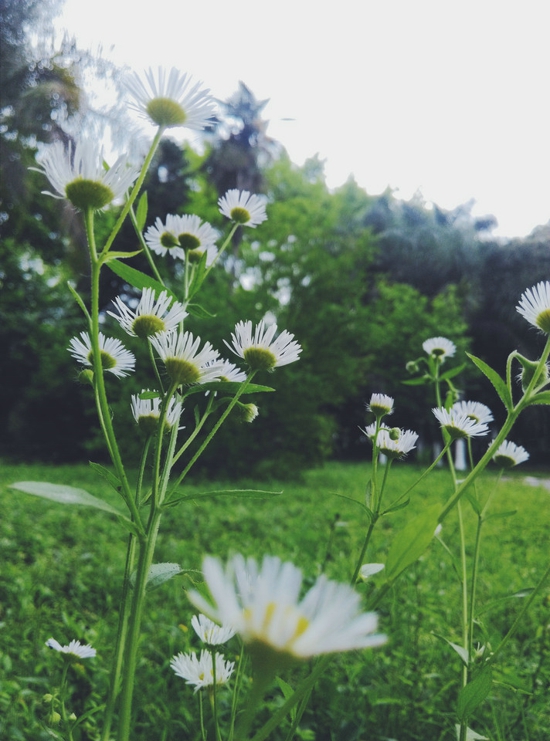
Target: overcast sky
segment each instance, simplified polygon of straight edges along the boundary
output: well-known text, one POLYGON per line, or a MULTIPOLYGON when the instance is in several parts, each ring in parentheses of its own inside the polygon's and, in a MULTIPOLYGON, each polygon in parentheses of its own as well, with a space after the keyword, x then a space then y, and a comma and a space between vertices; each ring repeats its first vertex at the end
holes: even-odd
POLYGON ((153 0, 67 0, 56 26, 76 36, 79 46, 94 50, 101 46, 105 57, 138 71, 150 66, 176 66, 203 81, 217 98, 226 99, 242 79, 259 99, 270 98, 264 114, 270 121, 268 134, 281 142, 298 165, 317 152, 325 161, 329 187, 341 185, 351 173, 370 195, 392 186, 403 199, 420 190, 426 199, 448 209, 475 198, 475 214, 493 213, 500 223, 496 233, 506 236, 524 235, 550 219, 550 3, 545 0, 460 0, 272 0, 153 0))

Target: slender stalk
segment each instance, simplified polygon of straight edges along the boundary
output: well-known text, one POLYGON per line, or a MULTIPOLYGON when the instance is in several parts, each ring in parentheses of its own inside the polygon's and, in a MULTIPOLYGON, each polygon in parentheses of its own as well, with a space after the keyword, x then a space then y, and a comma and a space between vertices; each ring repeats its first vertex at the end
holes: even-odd
POLYGON ((219 725, 218 711, 217 692, 216 662, 216 652, 213 646, 210 650, 212 661, 212 675, 213 681, 211 699, 212 697, 212 705, 215 729, 216 741, 221 741, 221 735, 219 725))
POLYGON ((199 690, 199 713, 200 721, 201 735, 202 741, 207 741, 207 737, 204 722, 204 714, 203 699, 203 695, 202 690, 199 690))
POLYGON ((72 728, 67 715, 65 704, 65 699, 67 692, 67 675, 69 666, 69 662, 65 660, 61 679, 60 698, 60 704, 61 716, 65 729, 66 729, 68 741, 73 741, 72 728))
POLYGON ((161 276, 152 257, 150 249, 144 238, 142 233, 138 226, 137 219, 133 207, 129 210, 129 215, 142 249, 148 261, 150 267, 157 281, 163 285, 165 285, 164 281, 161 276))

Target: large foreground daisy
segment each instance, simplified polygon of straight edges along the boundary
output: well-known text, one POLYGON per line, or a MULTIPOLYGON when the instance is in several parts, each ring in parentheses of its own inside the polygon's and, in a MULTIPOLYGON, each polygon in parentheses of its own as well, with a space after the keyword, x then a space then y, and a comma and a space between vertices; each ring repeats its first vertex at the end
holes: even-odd
POLYGON ((150 67, 142 77, 133 71, 126 79, 126 86, 135 101, 134 108, 157 125, 166 128, 182 126, 195 130, 203 130, 215 113, 214 101, 207 89, 202 88, 202 82, 194 83, 191 77, 174 68, 167 73, 165 69, 159 67, 155 73, 150 67))
POLYGON ((44 173, 58 194, 43 191, 46 195, 61 199, 67 198, 76 208, 83 210, 89 208, 96 210, 104 209, 115 200, 121 199, 137 177, 138 169, 129 164, 127 155, 121 155, 110 169, 105 170, 102 151, 94 142, 80 141, 66 148, 60 141, 50 145, 39 160, 40 168, 31 168, 44 173))
POLYGON ((168 375, 173 382, 178 385, 186 385, 196 383, 205 383, 218 380, 221 372, 221 364, 212 362, 217 360, 219 354, 208 341, 200 350, 201 337, 195 337, 189 332, 163 332, 151 338, 151 343, 164 363, 168 375))
POLYGON ((274 336, 277 330, 277 325, 273 324, 268 327, 262 319, 253 332, 251 321, 242 321, 238 323, 232 336, 233 344, 225 343, 233 352, 244 359, 252 370, 271 370, 276 367, 283 366, 298 360, 302 348, 294 339, 294 335, 285 330, 273 341, 274 336))
POLYGON ((110 316, 114 317, 129 335, 145 339, 161 332, 171 331, 177 328, 179 324, 187 315, 183 305, 171 298, 166 291, 161 292, 157 299, 153 288, 145 288, 135 311, 130 310, 118 296, 114 301, 118 313, 107 312, 110 316))
POLYGON ((323 574, 301 600, 302 574, 299 568, 290 563, 284 563, 277 557, 265 557, 260 567, 254 558, 246 559, 240 554, 233 557, 224 568, 217 558, 205 557, 202 570, 213 601, 212 605, 196 591, 189 592, 189 598, 196 607, 216 621, 235 630, 256 656, 266 651, 279 655, 283 661, 289 658, 304 659, 321 654, 378 646, 385 642, 385 636, 373 633, 377 627, 376 613, 361 612, 360 597, 350 586, 330 581, 323 574))
POLYGON ((449 411, 441 407, 432 409, 434 415, 439 422, 441 426, 450 436, 454 440, 464 438, 487 435, 489 429, 485 423, 476 422, 472 417, 462 412, 452 408, 449 411))

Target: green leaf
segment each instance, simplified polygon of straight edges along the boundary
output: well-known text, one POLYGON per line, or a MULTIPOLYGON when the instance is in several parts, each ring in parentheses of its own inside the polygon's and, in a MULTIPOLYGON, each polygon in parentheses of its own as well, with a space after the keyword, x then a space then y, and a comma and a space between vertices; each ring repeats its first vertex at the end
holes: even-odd
POLYGON ((518 510, 512 510, 508 511, 492 513, 488 515, 484 518, 486 521, 490 519, 504 518, 516 515, 518 510))
POLYGON ((469 502, 473 509, 476 515, 481 515, 482 508, 475 495, 471 492, 466 491, 464 495, 469 502))
POLYGON ((121 511, 104 501, 92 495, 85 490, 65 485, 55 484, 44 482, 23 481, 12 484, 9 488, 15 489, 32 495, 44 498, 64 504, 86 506, 91 507, 105 511, 125 519, 125 515, 121 511))
POLYGON ((506 383, 497 372, 493 370, 490 366, 479 358, 469 353, 467 355, 478 368, 488 379, 492 384, 508 411, 512 409, 513 405, 511 395, 506 383))
POLYGON ((546 405, 550 404, 550 391, 544 391, 537 394, 530 400, 528 405, 546 405))
POLYGON ((408 498, 402 502, 398 503, 399 504, 392 505, 387 509, 381 513, 381 516, 384 516, 404 508, 408 506, 410 502, 410 498, 408 498))
POLYGON ((414 386, 421 385, 425 385, 431 382, 431 377, 427 375, 418 378, 400 381, 402 384, 407 385, 414 386))
POLYGON ((496 607, 509 600, 527 597, 533 592, 534 588, 526 588, 510 595, 505 596, 492 601, 481 608, 477 610, 478 617, 496 607))
POLYGON ((139 232, 143 231, 146 222, 148 209, 148 198, 146 190, 140 198, 138 204, 136 212, 136 221, 139 232))
POLYGON ((386 575, 389 582, 394 581, 400 573, 417 560, 427 548, 433 538, 438 522, 440 504, 434 504, 427 508, 419 515, 411 520, 399 534, 394 539, 386 560, 386 575))
POLYGON ((67 284, 70 292, 74 298, 80 308, 89 321, 91 320, 89 313, 86 307, 84 302, 78 293, 68 281, 67 284))
POLYGON ((139 254, 143 251, 141 249, 136 251, 131 252, 109 251, 103 259, 103 263, 108 263, 114 260, 123 259, 129 259, 139 254))
MULTIPOLYGON (((158 563, 156 564, 152 564, 149 569, 146 582, 146 591, 152 591, 160 586, 165 582, 184 571, 179 564, 173 563, 158 563)), ((133 572, 130 577, 130 584, 132 588, 134 587, 136 578, 136 572, 133 572)))
POLYGON ((166 502, 164 506, 169 507, 175 506, 185 501, 193 501, 223 496, 227 496, 239 498, 264 499, 281 495, 283 491, 271 491, 251 489, 236 489, 232 490, 213 490, 213 491, 191 494, 166 502))
POLYGON ((129 284, 141 290, 145 288, 153 288, 156 298, 164 291, 175 300, 179 300, 177 296, 168 288, 153 278, 115 259, 109 262, 108 265, 111 270, 129 284))
POLYGON ((335 492, 334 496, 347 500, 353 503, 361 508, 365 512, 366 512, 370 519, 372 519, 373 513, 366 505, 359 501, 348 496, 336 493, 335 492))
POLYGON ((189 303, 186 308, 189 314, 195 317, 203 319, 216 317, 217 315, 210 312, 200 305, 196 303, 189 303))
POLYGON ((445 642, 458 654, 465 666, 468 666, 469 662, 469 657, 467 649, 459 645, 454 643, 442 635, 432 631, 432 634, 445 642))
MULTIPOLYGON (((218 382, 213 382, 202 384, 197 384, 186 389, 184 394, 184 398, 193 394, 202 393, 206 391, 218 391, 235 395, 241 388, 243 384, 236 382, 229 382, 222 381, 218 382)), ((274 388, 256 384, 249 384, 244 392, 245 394, 254 393, 273 392, 274 388)))
POLYGON ((119 493, 121 492, 122 486, 120 479, 113 473, 109 470, 103 466, 94 462, 90 461, 89 462, 90 467, 104 479, 119 493))
POLYGON ((464 369, 466 367, 466 363, 460 365, 450 369, 444 373, 440 377, 440 381, 448 380, 455 377, 461 373, 464 369))
POLYGON ((470 717, 477 706, 486 699, 491 689, 492 683, 492 672, 489 666, 480 672, 474 679, 461 689, 458 697, 457 710, 457 716, 460 721, 465 721, 470 717))
MULTIPOLYGON (((294 695, 294 691, 290 685, 279 677, 276 677, 276 681, 283 695, 285 700, 287 700, 294 695)), ((294 722, 296 718, 297 708, 295 704, 290 711, 290 717, 292 722, 294 722)))
POLYGON ((162 398, 163 395, 160 392, 156 391, 142 391, 139 395, 140 400, 141 399, 151 399, 162 398))

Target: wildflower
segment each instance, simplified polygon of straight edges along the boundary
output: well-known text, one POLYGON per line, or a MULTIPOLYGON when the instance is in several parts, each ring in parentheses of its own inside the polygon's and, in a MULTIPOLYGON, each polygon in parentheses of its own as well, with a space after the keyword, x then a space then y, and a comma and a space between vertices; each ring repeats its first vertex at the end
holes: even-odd
POLYGON ((453 404, 452 409, 454 410, 459 414, 463 414, 475 422, 483 424, 486 424, 494 420, 493 414, 487 406, 479 402, 471 401, 460 401, 453 404))
POLYGON ((456 351, 456 347, 453 342, 444 337, 434 337, 424 341, 422 347, 426 353, 441 363, 448 357, 452 357, 456 351))
POLYGON ((550 334, 550 281, 542 281, 535 286, 527 290, 522 296, 516 309, 528 322, 537 327, 546 334, 550 334))
POLYGON ((207 89, 201 88, 202 82, 193 84, 192 78, 173 67, 166 76, 166 70, 159 67, 156 75, 150 67, 144 74, 145 80, 135 72, 130 74, 126 80, 126 86, 136 103, 133 107, 140 113, 144 115, 157 125, 166 128, 182 126, 195 130, 201 130, 205 128, 214 114, 214 102, 207 89))
POLYGON ((385 455, 389 458, 398 458, 403 457, 416 447, 416 442, 418 438, 418 434, 410 430, 403 430, 399 428, 393 428, 389 430, 384 429, 379 431, 377 440, 379 452, 385 455))
POLYGON ((378 419, 393 412, 394 399, 388 395, 377 393, 372 393, 370 401, 366 408, 373 413, 378 419))
POLYGON ((167 214, 165 225, 158 216, 154 225, 148 228, 145 234, 145 240, 152 251, 162 256, 169 254, 175 259, 180 259, 184 260, 187 255, 191 262, 196 262, 201 258, 203 253, 207 251, 207 265, 212 264, 217 254, 215 243, 219 233, 206 222, 202 223, 199 217, 194 215, 179 215, 167 214))
POLYGON ((205 383, 218 380, 220 375, 220 369, 219 364, 212 363, 218 358, 218 353, 208 341, 199 351, 200 337, 194 338, 190 332, 162 332, 150 338, 151 342, 164 363, 168 375, 172 381, 178 385, 184 385, 196 383, 205 383))
MULTIPOLYGON (((99 336, 99 345, 101 361, 101 365, 104 371, 108 371, 119 377, 123 377, 134 370, 135 362, 135 356, 123 346, 123 345, 118 339, 105 337, 100 331, 99 336)), ((71 339, 69 350, 72 356, 84 365, 89 366, 93 366, 93 354, 90 336, 87 332, 83 331, 80 335, 81 339, 75 337, 71 339)))
MULTIPOLYGON (((139 394, 131 396, 131 408, 134 419, 140 428, 147 434, 152 434, 156 429, 160 418, 162 399, 158 397, 151 399, 142 399, 139 394)), ((165 425, 169 429, 178 424, 182 411, 182 406, 181 402, 177 402, 172 396, 169 402, 165 419, 165 425)), ((148 389, 141 391, 142 394, 148 392, 148 389)))
MULTIPOLYGON (((186 683, 195 686, 195 692, 202 688, 214 685, 214 677, 212 655, 209 651, 203 650, 198 659, 196 654, 188 654, 180 653, 172 658, 170 665, 176 675, 184 679, 186 683)), ((217 653, 215 655, 216 684, 223 684, 227 683, 234 669, 234 662, 226 662, 221 654, 217 653)))
POLYGON ((521 384, 523 391, 525 392, 531 383, 536 373, 537 376, 534 386, 542 387, 548 384, 550 380, 550 364, 544 363, 539 370, 539 361, 532 361, 518 353, 516 358, 522 367, 522 371, 518 374, 517 379, 521 384))
POLYGON ((487 434, 489 430, 486 424, 477 422, 465 414, 451 408, 449 411, 442 407, 432 409, 433 413, 443 429, 450 435, 451 439, 455 440, 461 438, 480 436, 487 434))
POLYGON ((161 292, 156 300, 153 288, 145 288, 135 312, 128 308, 117 295, 114 302, 119 314, 108 311, 109 315, 115 318, 128 334, 144 339, 164 331, 169 332, 176 328, 187 315, 183 305, 171 298, 166 291, 161 292))
POLYGON ((225 343, 233 352, 243 358, 248 364, 252 370, 271 370, 276 367, 283 366, 298 360, 302 347, 293 339, 294 335, 285 330, 272 342, 274 336, 277 330, 277 325, 273 324, 267 327, 262 319, 252 334, 252 321, 240 322, 236 325, 234 334, 232 334, 233 346, 225 343))
POLYGON ((138 169, 129 165, 128 155, 121 155, 112 167, 106 170, 103 165, 103 154, 94 142, 80 141, 66 149, 60 141, 49 146, 39 162, 40 168, 30 168, 44 173, 59 195, 47 191, 43 193, 59 199, 67 199, 77 208, 84 210, 90 208, 94 210, 104 209, 115 200, 122 198, 137 177, 138 169))
POLYGON ((66 646, 62 646, 56 639, 51 638, 47 640, 45 645, 52 649, 67 655, 68 657, 80 659, 88 658, 92 658, 96 656, 96 650, 89 644, 84 646, 77 640, 73 640, 66 646))
POLYGON ((203 572, 215 605, 210 604, 196 591, 190 592, 189 597, 195 606, 221 624, 231 626, 249 646, 253 656, 270 656, 283 662, 290 658, 305 659, 315 655, 376 646, 385 642, 385 636, 373 634, 377 626, 377 616, 373 613, 361 613, 360 608, 360 597, 350 586, 330 581, 323 574, 300 602, 299 597, 302 581, 301 571, 291 563, 282 563, 278 557, 264 557, 260 569, 255 559, 236 554, 224 568, 218 559, 209 556, 204 559, 203 572))
POLYGON ((377 425, 376 422, 374 422, 363 429, 363 428, 359 428, 362 433, 366 435, 372 443, 374 441, 374 437, 376 432, 377 425))
POLYGON ((493 457, 493 461, 502 468, 509 468, 521 464, 529 459, 529 454, 522 446, 518 446, 510 441, 504 441, 499 447, 493 457))
POLYGON ((235 410, 240 422, 247 423, 252 423, 256 418, 259 414, 259 410, 257 406, 253 403, 244 404, 238 401, 235 410))
POLYGON ((191 624, 199 638, 206 644, 211 646, 225 643, 235 635, 235 631, 230 627, 219 626, 203 614, 192 616, 191 624))
POLYGON ((246 190, 240 191, 236 189, 231 189, 218 201, 219 209, 222 214, 236 223, 254 228, 267 219, 265 198, 252 194, 246 190))

